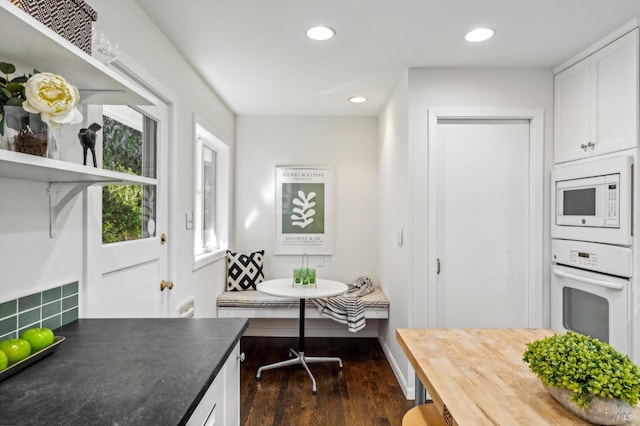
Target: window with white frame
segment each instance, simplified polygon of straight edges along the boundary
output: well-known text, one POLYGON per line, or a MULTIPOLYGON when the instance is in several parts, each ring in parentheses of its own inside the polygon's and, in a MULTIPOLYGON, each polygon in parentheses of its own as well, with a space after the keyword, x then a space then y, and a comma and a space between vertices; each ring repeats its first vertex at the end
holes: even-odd
POLYGON ((217 254, 224 252, 228 248, 229 222, 229 149, 227 145, 200 124, 196 122, 195 159, 195 201, 193 222, 195 267, 199 267, 214 260, 217 254))
MULTIPOLYGON (((156 177, 157 122, 134 108, 126 105, 104 105, 102 121, 103 149, 103 168, 134 175, 149 177, 156 177)), ((156 228, 156 185, 107 185, 103 187, 102 208, 102 239, 104 244, 154 237, 156 228)), ((88 164, 92 163, 90 158, 88 164)))

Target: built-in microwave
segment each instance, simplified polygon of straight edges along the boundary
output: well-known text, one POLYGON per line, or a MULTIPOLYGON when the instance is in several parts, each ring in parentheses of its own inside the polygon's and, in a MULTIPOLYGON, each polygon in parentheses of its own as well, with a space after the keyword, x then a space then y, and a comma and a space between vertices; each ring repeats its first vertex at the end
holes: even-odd
POLYGON ((631 246, 633 241, 633 207, 632 192, 634 156, 628 155, 604 158, 572 165, 562 165, 555 168, 552 174, 552 238, 597 242, 618 245, 631 246))

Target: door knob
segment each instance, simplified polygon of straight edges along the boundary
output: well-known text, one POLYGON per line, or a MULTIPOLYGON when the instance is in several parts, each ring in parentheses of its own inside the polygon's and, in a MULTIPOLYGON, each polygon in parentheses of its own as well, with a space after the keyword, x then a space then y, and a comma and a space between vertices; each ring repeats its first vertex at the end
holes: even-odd
POLYGON ((173 289, 174 285, 175 284, 171 281, 169 281, 161 280, 160 285, 160 289, 162 292, 166 288, 170 290, 173 289))
POLYGON ((162 233, 160 237, 160 239, 161 245, 162 245, 166 244, 167 240, 167 237, 165 233, 162 233))

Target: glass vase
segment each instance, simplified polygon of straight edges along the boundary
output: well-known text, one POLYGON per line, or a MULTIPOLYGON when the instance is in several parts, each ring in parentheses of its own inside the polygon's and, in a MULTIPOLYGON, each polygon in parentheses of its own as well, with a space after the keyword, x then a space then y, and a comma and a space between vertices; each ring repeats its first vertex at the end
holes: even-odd
POLYGON ((4 115, 4 122, 1 148, 12 151, 55 159, 59 159, 59 152, 56 137, 59 133, 59 129, 50 129, 48 125, 41 120, 40 114, 29 113, 20 106, 12 106, 6 105, 3 107, 4 115))

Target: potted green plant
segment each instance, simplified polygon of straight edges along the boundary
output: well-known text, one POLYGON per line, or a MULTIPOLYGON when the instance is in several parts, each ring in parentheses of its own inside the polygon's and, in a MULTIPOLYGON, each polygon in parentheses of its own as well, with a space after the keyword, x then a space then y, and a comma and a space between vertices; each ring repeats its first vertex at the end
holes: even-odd
POLYGON ((57 158, 57 151, 56 142, 53 132, 59 129, 61 125, 81 123, 83 117, 76 107, 80 99, 78 89, 59 76, 51 73, 42 73, 36 70, 32 74, 19 76, 11 78, 11 74, 15 73, 16 69, 13 64, 0 62, 0 73, 5 75, 0 77, 0 133, 3 137, 3 148, 26 153, 57 158))
POLYGON ((562 335, 554 335, 527 344, 527 348, 523 355, 523 361, 529 364, 529 368, 541 381, 553 397, 574 414, 590 422, 598 424, 618 424, 631 420, 632 412, 631 408, 637 404, 640 393, 640 369, 626 356, 615 349, 611 345, 585 335, 570 331, 562 335))
MULTIPOLYGON (((22 107, 23 102, 26 100, 25 91, 25 84, 30 76, 25 75, 21 75, 11 78, 11 75, 15 73, 16 69, 14 65, 9 63, 0 62, 0 73, 4 74, 0 78, 0 135, 4 135, 4 124, 6 116, 4 106, 11 106, 22 107)), ((15 125, 17 123, 11 123, 15 125)))
MULTIPOLYGON (((24 86, 30 76, 24 75, 15 77, 10 79, 10 75, 16 72, 16 68, 13 64, 2 62, 0 62, 0 73, 4 74, 4 76, 0 76, 0 105, 4 106, 5 104, 12 105, 21 105, 25 99, 24 86)), ((34 74, 39 71, 34 70, 34 74)))
MULTIPOLYGON (((0 135, 2 135, 2 148, 19 152, 42 156, 46 155, 47 149, 48 127, 37 115, 24 110, 23 104, 26 100, 25 85, 31 75, 20 75, 11 77, 17 71, 13 64, 0 61, 0 72, 4 76, 0 76, 0 135)), ((39 72, 34 69, 34 74, 39 72)))

